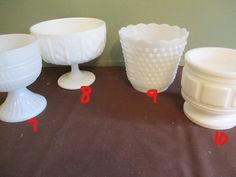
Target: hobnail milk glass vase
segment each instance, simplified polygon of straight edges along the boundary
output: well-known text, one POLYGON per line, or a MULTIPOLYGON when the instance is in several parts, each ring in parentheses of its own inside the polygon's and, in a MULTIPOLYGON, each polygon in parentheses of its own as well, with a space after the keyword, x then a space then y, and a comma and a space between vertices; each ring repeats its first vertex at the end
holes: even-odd
POLYGON ((184 50, 187 43, 187 40, 189 33, 185 28, 180 28, 176 26, 172 26, 165 24, 160 25, 152 23, 153 24, 143 24, 131 25, 124 27, 119 30, 120 40, 125 61, 126 71, 129 80, 134 88, 139 91, 144 92, 150 89, 157 89, 159 93, 165 91, 174 80, 177 72, 178 65, 184 50))
POLYGON ((80 71, 78 65, 95 59, 100 56, 104 49, 106 41, 106 26, 105 22, 99 19, 93 18, 81 18, 67 18, 51 20, 39 23, 34 25, 30 28, 31 34, 35 35, 39 40, 40 47, 43 60, 49 63, 60 65, 71 65, 71 72, 65 74, 61 76, 58 80, 59 86, 65 89, 71 89, 69 90, 79 89, 83 86, 87 86, 92 84, 95 80, 95 76, 93 73, 86 71, 80 71))
POLYGON ((43 96, 34 93, 27 89, 26 86, 30 85, 37 79, 41 72, 42 65, 42 61, 37 41, 33 36, 25 34, 10 34, 8 35, 0 35, 0 92, 8 92, 7 98, 4 102, 0 107, 0 120, 7 122, 19 122, 27 120, 32 118, 36 116, 42 112, 45 108, 47 104, 46 100, 43 96))

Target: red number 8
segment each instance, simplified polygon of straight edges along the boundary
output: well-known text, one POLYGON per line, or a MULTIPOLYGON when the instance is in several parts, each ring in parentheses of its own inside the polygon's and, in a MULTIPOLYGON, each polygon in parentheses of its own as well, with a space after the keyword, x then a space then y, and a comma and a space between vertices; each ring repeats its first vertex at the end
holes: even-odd
POLYGON ((83 93, 80 99, 82 103, 84 103, 85 104, 89 102, 91 98, 90 97, 91 91, 92 93, 92 88, 88 86, 82 86, 80 89, 82 92, 83 93))

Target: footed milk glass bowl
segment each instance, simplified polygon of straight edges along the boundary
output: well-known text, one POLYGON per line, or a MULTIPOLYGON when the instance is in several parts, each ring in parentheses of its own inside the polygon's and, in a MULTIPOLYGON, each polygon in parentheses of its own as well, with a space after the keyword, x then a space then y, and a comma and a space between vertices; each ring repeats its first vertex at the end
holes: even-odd
POLYGON ((27 89, 26 86, 30 85, 37 79, 41 72, 42 65, 42 61, 37 41, 33 36, 25 34, 9 34, 7 35, 0 35, 0 92, 8 92, 7 98, 4 102, 0 107, 0 120, 7 122, 19 122, 27 120, 32 118, 36 116, 42 112, 45 108, 47 104, 46 99, 42 96, 34 93, 27 89))
POLYGON ((199 48, 188 51, 185 55, 185 65, 183 71, 181 84, 182 86, 182 95, 185 100, 184 107, 184 112, 189 119, 195 123, 199 125, 207 128, 216 129, 228 129, 234 127, 236 124, 236 50, 223 48, 199 48))
POLYGON ((119 30, 120 40, 125 60, 126 72, 129 80, 134 88, 139 91, 144 92, 150 89, 157 89, 159 93, 165 91, 174 80, 176 75, 178 65, 186 45, 189 33, 186 29, 175 26, 171 26, 166 24, 162 24, 160 25, 152 23, 153 24, 145 24, 131 25, 124 27, 119 30))
POLYGON ((81 86, 87 86, 91 84, 95 81, 95 76, 93 73, 86 71, 80 71, 78 65, 78 64, 90 61, 100 56, 104 49, 106 41, 106 26, 105 22, 99 19, 93 18, 65 18, 59 19, 51 20, 39 23, 34 25, 30 28, 31 34, 35 35, 39 40, 41 52, 42 57, 46 62, 59 65, 71 65, 71 72, 67 73, 63 75, 58 79, 58 83, 60 87, 67 89, 80 89, 81 86))

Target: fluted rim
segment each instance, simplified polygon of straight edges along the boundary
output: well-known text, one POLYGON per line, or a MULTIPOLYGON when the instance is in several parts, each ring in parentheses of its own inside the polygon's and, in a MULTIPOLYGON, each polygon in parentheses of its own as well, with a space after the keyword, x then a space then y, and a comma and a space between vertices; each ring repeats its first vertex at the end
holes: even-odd
MULTIPOLYGON (((44 21, 37 23, 30 27, 30 31, 32 34, 50 36, 69 36, 77 34, 82 34, 87 32, 91 32, 98 29, 103 27, 106 26, 106 22, 100 19, 89 17, 69 17, 67 18, 61 18, 44 21), (52 29, 55 25, 55 23, 61 25, 61 27, 65 26, 65 23, 68 23, 70 20, 71 22, 73 21, 77 23, 77 25, 82 25, 80 24, 82 20, 93 21, 97 23, 99 25, 95 25, 95 26, 85 30, 76 30, 73 32, 61 33, 51 32, 50 30, 46 30, 42 28, 50 26, 52 29)), ((61 30, 57 28, 55 31, 61 30)), ((74 22, 74 24, 72 26, 76 24, 74 22)), ((72 27, 71 28, 72 30, 72 27)))
POLYGON ((121 40, 136 42, 141 42, 149 44, 164 44, 178 43, 187 40, 189 33, 185 28, 181 28, 175 25, 172 26, 167 24, 162 24, 150 23, 148 24, 140 23, 136 25, 131 24, 126 27, 122 27, 119 31, 119 33, 121 40), (160 39, 156 40, 155 38, 150 39, 140 38, 134 35, 135 33, 137 34, 138 32, 143 34, 142 28, 145 28, 150 30, 151 27, 153 31, 151 32, 156 32, 154 33, 158 34, 159 30, 163 28, 166 29, 171 30, 171 31, 173 35, 173 32, 178 32, 179 34, 179 36, 175 36, 170 38, 171 39, 160 39))

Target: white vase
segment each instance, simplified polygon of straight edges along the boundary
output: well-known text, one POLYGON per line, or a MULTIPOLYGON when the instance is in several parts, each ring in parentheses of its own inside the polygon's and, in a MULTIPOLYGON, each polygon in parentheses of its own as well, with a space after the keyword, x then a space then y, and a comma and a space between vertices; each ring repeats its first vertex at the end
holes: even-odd
POLYGON ((129 80, 134 88, 139 91, 144 92, 150 89, 157 89, 159 93, 165 91, 174 80, 177 72, 178 65, 184 50, 187 43, 187 39, 189 34, 186 29, 175 26, 170 26, 166 24, 159 25, 154 23, 150 24, 145 24, 131 25, 124 27, 119 30, 120 40, 125 61, 126 71, 129 80))
POLYGON ((27 120, 32 118, 36 116, 42 112, 45 108, 47 104, 46 100, 43 96, 34 93, 27 89, 26 86, 30 85, 37 79, 41 72, 42 65, 42 61, 37 41, 33 36, 25 34, 10 34, 8 35, 0 35, 0 92, 8 92, 8 96, 4 102, 0 107, 0 120, 7 122, 19 122, 27 120))
POLYGON ((80 71, 78 65, 95 59, 100 56, 104 49, 106 41, 106 26, 105 22, 99 19, 91 18, 81 18, 67 18, 51 20, 43 22, 33 25, 30 29, 31 33, 36 36, 39 40, 40 47, 43 60, 49 63, 60 65, 71 65, 71 72, 65 74, 61 76, 58 80, 59 86, 63 88, 72 90, 81 88, 81 86, 87 86, 92 84, 95 80, 95 76, 93 73, 86 71, 80 71))
POLYGON ((219 130, 233 128, 236 124, 236 50, 223 48, 199 48, 188 51, 185 56, 185 65, 183 71, 181 84, 182 86, 182 95, 185 100, 184 107, 184 112, 189 119, 195 123, 201 126, 208 128, 219 130))

